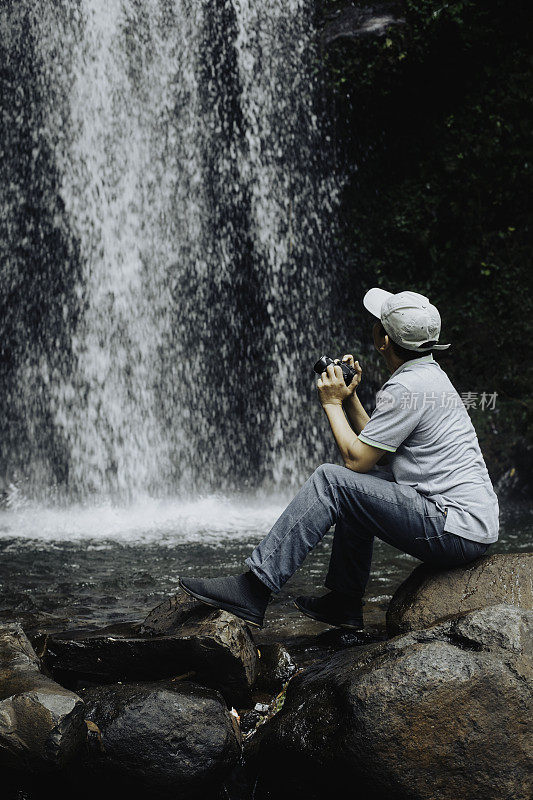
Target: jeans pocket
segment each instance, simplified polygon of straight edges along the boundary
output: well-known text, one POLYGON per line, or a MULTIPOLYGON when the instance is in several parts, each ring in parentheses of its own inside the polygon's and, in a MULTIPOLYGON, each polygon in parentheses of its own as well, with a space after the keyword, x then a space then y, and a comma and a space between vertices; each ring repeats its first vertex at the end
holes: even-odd
POLYGON ((425 563, 438 568, 448 568, 460 565, 464 563, 464 559, 458 543, 453 540, 457 537, 448 532, 444 532, 438 533, 435 529, 426 536, 415 539, 416 548, 418 552, 414 554, 425 563))
POLYGON ((424 509, 424 517, 431 519, 446 519, 447 513, 447 509, 442 508, 434 501, 426 497, 422 498, 424 509))
POLYGON ((434 538, 439 537, 445 534, 444 527, 445 527, 446 515, 437 509, 429 513, 425 513, 424 518, 424 529, 426 538, 434 538))

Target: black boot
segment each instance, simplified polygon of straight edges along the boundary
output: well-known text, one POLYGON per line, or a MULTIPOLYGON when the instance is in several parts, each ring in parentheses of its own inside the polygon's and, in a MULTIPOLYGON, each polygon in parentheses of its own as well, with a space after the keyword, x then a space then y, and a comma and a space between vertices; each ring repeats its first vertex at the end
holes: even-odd
POLYGON ((209 605, 229 612, 255 626, 262 627, 266 609, 271 593, 270 589, 259 580, 250 570, 249 572, 240 575, 208 579, 180 578, 178 583, 189 595, 209 605))
POLYGON ((362 631, 364 627, 362 609, 363 601, 359 598, 355 598, 336 592, 332 591, 321 597, 309 597, 301 596, 296 598, 295 605, 302 613, 313 619, 332 626, 362 631))

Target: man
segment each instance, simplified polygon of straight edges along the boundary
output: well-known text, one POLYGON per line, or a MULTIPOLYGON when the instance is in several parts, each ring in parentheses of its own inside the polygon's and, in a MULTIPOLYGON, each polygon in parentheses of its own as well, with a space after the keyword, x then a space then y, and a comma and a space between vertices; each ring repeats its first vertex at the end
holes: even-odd
POLYGON ((450 345, 438 345, 441 323, 438 309, 424 296, 408 290, 395 294, 374 287, 364 296, 363 305, 378 319, 373 328, 374 343, 391 374, 378 396, 376 407, 370 419, 356 395, 362 371, 351 355, 343 358, 357 370, 350 386, 346 386, 340 366, 330 365, 317 382, 318 393, 345 466, 324 464, 314 472, 246 562, 250 570, 242 575, 210 579, 180 579, 181 588, 201 601, 230 612, 252 624, 261 626, 271 592, 278 592, 332 526, 336 525, 325 587, 331 591, 320 597, 298 597, 295 604, 304 614, 326 624, 362 630, 362 599, 369 574, 375 536, 431 565, 444 568, 465 564, 482 555, 498 537, 498 504, 470 418, 453 385, 431 354, 450 345), (389 461, 386 468, 376 464, 385 457, 389 461))

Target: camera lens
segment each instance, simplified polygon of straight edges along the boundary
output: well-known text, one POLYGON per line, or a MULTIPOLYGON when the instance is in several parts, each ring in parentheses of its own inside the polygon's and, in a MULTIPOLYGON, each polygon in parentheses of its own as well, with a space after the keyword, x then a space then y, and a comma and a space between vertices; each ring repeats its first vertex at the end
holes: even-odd
POLYGON ((326 369, 329 364, 334 363, 330 357, 324 355, 315 363, 313 370, 318 374, 322 374, 326 369))

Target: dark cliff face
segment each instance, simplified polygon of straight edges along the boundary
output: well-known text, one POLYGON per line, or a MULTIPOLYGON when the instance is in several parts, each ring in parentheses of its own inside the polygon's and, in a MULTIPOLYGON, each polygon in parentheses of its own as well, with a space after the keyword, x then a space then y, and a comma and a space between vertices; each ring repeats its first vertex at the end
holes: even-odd
POLYGON ((321 2, 318 9, 330 114, 334 120, 339 163, 351 176, 342 198, 343 238, 346 250, 344 281, 347 304, 357 312, 362 290, 377 284, 397 291, 409 285, 431 296, 442 311, 444 337, 455 345, 443 365, 461 392, 498 392, 495 411, 471 411, 493 477, 501 476, 520 460, 524 438, 531 441, 532 405, 528 393, 531 377, 532 306, 529 268, 531 143, 527 124, 531 75, 527 3, 515 0, 509 4, 460 2, 445 6, 432 0, 408 0, 397 5, 321 2))

